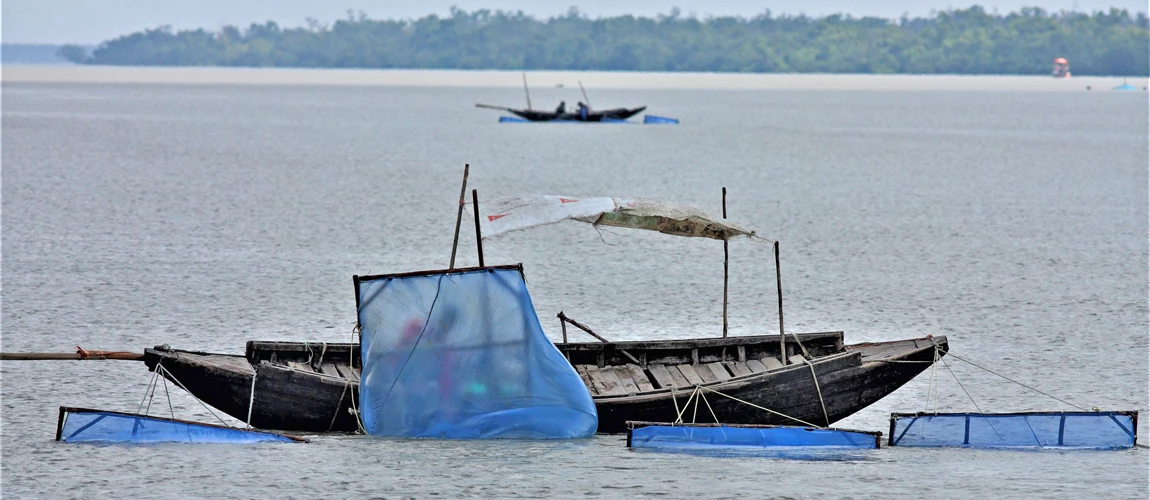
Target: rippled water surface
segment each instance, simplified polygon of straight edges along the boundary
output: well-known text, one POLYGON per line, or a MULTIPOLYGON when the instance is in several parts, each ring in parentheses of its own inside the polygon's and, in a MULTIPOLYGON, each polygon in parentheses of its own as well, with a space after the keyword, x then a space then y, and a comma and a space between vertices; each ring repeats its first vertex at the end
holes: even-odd
MULTIPOLYGON (((472 103, 519 104, 522 93, 511 88, 8 83, 3 85, 2 214, 2 347, 4 351, 134 350, 165 343, 177 348, 239 353, 250 339, 347 341, 355 320, 351 275, 438 268, 448 263, 462 165, 471 163, 471 184, 483 198, 530 193, 659 197, 720 211, 720 188, 727 186, 730 218, 781 242, 787 328, 797 331, 843 330, 849 343, 946 334, 955 354, 1084 407, 1147 410, 1147 93, 1140 92, 692 90, 588 89, 596 106, 648 104, 652 113, 681 118, 680 126, 497 124, 495 112, 472 108, 472 103)), ((1146 497, 1147 448, 1116 452, 1034 452, 892 449, 825 457, 713 457, 628 451, 618 435, 576 442, 464 442, 384 440, 353 436, 314 436, 308 445, 206 446, 86 446, 53 442, 58 405, 136 411, 150 374, 138 362, 4 362, 0 367, 4 497, 609 497, 729 498, 796 497, 1146 497)), ((539 315, 555 339, 559 310, 615 340, 717 336, 721 326, 722 254, 720 243, 590 228, 571 222, 485 241, 487 263, 523 263, 539 315)), ((731 327, 735 335, 777 332, 773 259, 764 244, 732 242, 731 327)), ((930 372, 839 425, 886 431, 888 412, 974 408, 948 372, 940 370, 937 397, 927 401, 930 372)), ((953 359, 949 365, 984 411, 1071 408, 953 359)), ((581 99, 569 83, 534 91, 535 105, 581 99)), ((193 399, 173 393, 176 416, 212 421, 193 399)), ((475 265, 474 237, 463 231, 460 264, 475 265)), ((1140 443, 1150 436, 1143 416, 1140 443)))

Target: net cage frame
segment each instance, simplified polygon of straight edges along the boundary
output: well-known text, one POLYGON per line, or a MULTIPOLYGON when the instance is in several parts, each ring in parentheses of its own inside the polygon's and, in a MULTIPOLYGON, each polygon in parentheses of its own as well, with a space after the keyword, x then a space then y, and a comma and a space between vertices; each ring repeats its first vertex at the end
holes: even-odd
POLYGON ((242 429, 223 425, 206 423, 187 420, 116 411, 76 407, 60 406, 59 411, 55 440, 59 442, 69 442, 64 439, 63 432, 69 414, 96 413, 133 418, 142 418, 162 422, 225 430, 267 435, 285 438, 293 442, 302 443, 310 443, 308 439, 296 436, 253 429, 242 429))
POLYGON ((815 427, 759 424, 734 424, 712 423, 681 423, 638 421, 627 421, 625 425, 627 432, 626 447, 633 448, 633 431, 640 428, 656 426, 663 427, 716 428, 725 428, 768 429, 795 429, 835 431, 860 434, 872 436, 875 440, 874 449, 881 449, 883 433, 879 431, 871 431, 828 427, 824 428, 815 427))
POLYGON ((1108 410, 1104 411, 1037 411, 992 413, 970 412, 951 412, 947 413, 931 412, 899 413, 891 413, 888 441, 888 446, 917 447, 928 447, 924 445, 908 445, 898 444, 901 439, 909 430, 911 423, 903 430, 902 435, 896 437, 895 432, 898 420, 904 418, 942 417, 955 418, 965 417, 966 435, 964 445, 930 445, 929 447, 961 447, 984 448, 1063 448, 1063 445, 1047 446, 1038 445, 1034 446, 1015 446, 997 447, 969 445, 970 417, 1008 418, 1013 417, 1042 416, 1049 417, 1056 416, 1060 417, 1059 442, 1064 442, 1065 421, 1067 417, 1084 416, 1091 416, 1095 417, 1104 416, 1127 416, 1131 418, 1132 425, 1128 433, 1131 437, 1133 443, 1137 445, 1138 429, 1138 411, 1128 410, 1108 410))

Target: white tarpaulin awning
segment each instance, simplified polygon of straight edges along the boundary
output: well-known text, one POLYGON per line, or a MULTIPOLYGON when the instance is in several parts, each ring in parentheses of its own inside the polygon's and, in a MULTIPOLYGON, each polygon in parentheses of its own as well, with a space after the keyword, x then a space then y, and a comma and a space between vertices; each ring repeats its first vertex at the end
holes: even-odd
POLYGON ((656 199, 632 198, 592 197, 587 198, 552 195, 526 195, 479 202, 480 227, 484 238, 494 237, 505 233, 558 222, 570 219, 598 225, 648 230, 684 237, 702 237, 721 240, 728 240, 737 236, 754 236, 754 232, 711 216, 693 207, 656 199))

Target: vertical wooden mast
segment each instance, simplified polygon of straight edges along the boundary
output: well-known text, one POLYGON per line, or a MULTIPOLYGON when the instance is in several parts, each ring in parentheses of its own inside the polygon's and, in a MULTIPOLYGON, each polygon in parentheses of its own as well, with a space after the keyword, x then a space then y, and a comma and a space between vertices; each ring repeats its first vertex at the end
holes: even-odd
POLYGON ((474 220, 476 236, 477 248, 479 267, 485 267, 484 260, 482 242, 482 236, 480 226, 480 218, 477 194, 477 190, 473 189, 472 192, 474 216, 474 220))
POLYGON ((779 253, 779 244, 776 240, 773 244, 776 267, 777 288, 778 298, 778 306, 780 333, 780 357, 783 365, 788 365, 788 360, 786 354, 782 298, 781 275, 779 253))
POLYGON ((461 226, 461 221, 462 213, 464 208, 466 192, 466 188, 469 171, 469 164, 465 164, 465 167, 461 192, 459 199, 459 205, 457 209, 457 216, 450 260, 449 265, 449 269, 453 269, 454 267, 461 226))
MULTIPOLYGON (((729 266, 729 243, 727 237, 724 237, 724 272, 723 295, 723 314, 722 337, 725 338, 728 336, 728 290, 729 276, 728 272, 729 266)), ((727 218, 726 201, 727 190, 725 186, 722 189, 722 213, 724 220, 727 218)))

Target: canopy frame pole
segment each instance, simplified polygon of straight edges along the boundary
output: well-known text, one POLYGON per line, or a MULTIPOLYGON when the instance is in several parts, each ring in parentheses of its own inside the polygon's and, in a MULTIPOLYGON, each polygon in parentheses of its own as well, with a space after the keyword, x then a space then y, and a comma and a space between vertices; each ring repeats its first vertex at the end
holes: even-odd
POLYGON ((482 237, 480 225, 480 217, 477 193, 477 189, 473 189, 472 193, 474 213, 474 219, 479 267, 485 267, 482 243, 482 237))
MULTIPOLYGON (((725 338, 728 336, 728 297, 729 275, 729 241, 725 236, 723 241, 724 255, 723 307, 722 337, 725 338)), ((727 218, 726 200, 727 196, 727 187, 722 187, 722 214, 725 221, 727 218)))
POLYGON ((783 311, 783 299, 781 281, 781 274, 779 254, 779 244, 776 240, 773 245, 776 268, 776 276, 778 300, 779 325, 780 329, 780 355, 781 361, 784 366, 788 364, 786 352, 783 311))
POLYGON ((462 214, 465 204, 467 180, 469 173, 469 164, 465 164, 461 193, 459 199, 459 205, 457 208, 457 217, 451 254, 449 264, 449 269, 454 269, 455 261, 459 239, 462 214))

